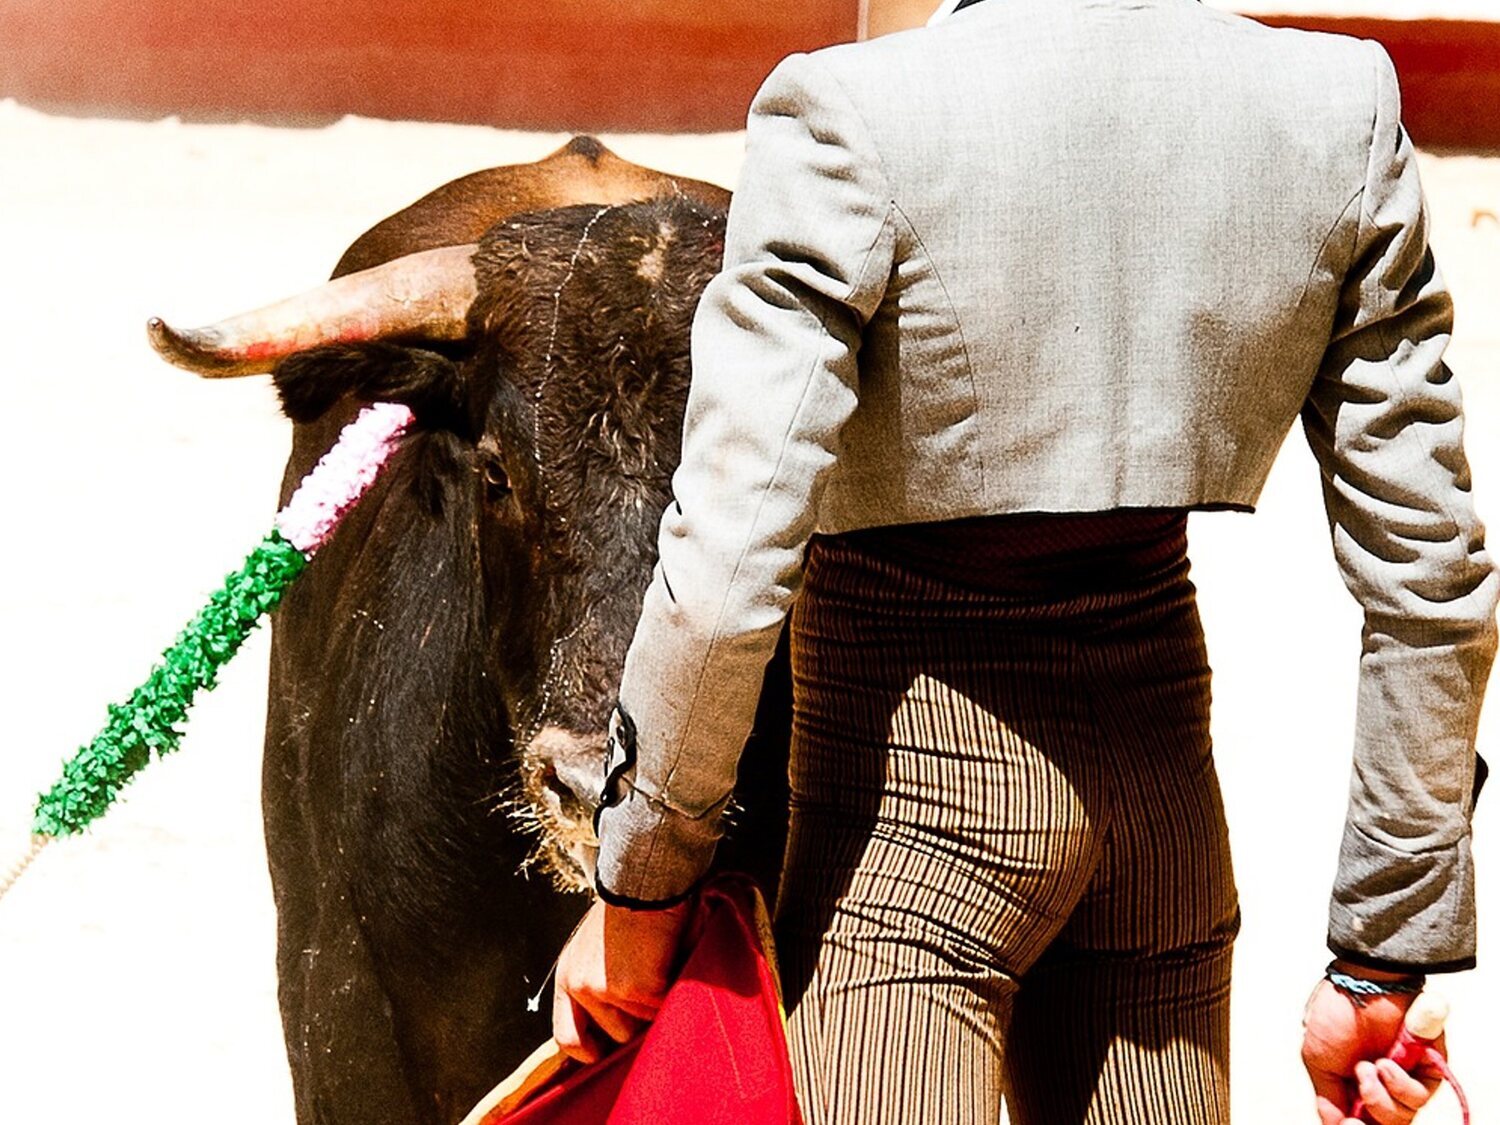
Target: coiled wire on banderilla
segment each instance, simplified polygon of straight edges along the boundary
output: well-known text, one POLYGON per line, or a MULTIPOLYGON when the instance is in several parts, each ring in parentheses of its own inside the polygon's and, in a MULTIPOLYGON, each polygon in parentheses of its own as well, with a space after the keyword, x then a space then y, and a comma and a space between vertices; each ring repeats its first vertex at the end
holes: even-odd
POLYGON ((23 855, 0 874, 0 900, 5 896, 44 848, 55 837, 45 835, 35 834, 31 838, 30 846, 23 855))

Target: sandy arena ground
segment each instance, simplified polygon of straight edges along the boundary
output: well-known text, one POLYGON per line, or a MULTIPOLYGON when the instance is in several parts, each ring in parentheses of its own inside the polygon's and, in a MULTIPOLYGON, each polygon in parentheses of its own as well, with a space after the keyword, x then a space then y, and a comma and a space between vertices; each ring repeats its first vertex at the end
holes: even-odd
MULTIPOLYGON (((196 324, 314 285, 364 227, 447 179, 478 168, 540 157, 564 138, 471 128, 348 120, 313 129, 69 119, 0 101, 0 245, 6 250, 0 318, 11 419, 0 457, 9 530, 0 564, 4 752, 0 756, 0 868, 24 845, 33 793, 51 783, 60 760, 98 728, 105 703, 125 695, 206 594, 268 527, 288 434, 265 380, 202 383, 155 360, 141 330, 148 315, 196 324)), ((199 707, 183 754, 153 767, 90 836, 51 848, 0 906, 0 1122, 106 1119, 132 1123, 289 1123, 292 1105, 274 998, 273 921, 258 815, 258 774, 267 646, 260 635, 199 707)), ((1309 1093, 1297 1059, 1300 1007, 1323 963, 1324 909, 1343 812, 1360 618, 1333 568, 1312 459, 1294 434, 1264 494, 1258 516, 1195 515, 1192 550, 1216 671, 1215 739, 1234 833, 1245 920, 1235 984, 1235 1116, 1245 1125, 1310 1122, 1309 1093)), ((1470 412, 1469 447, 1482 510, 1500 516, 1500 207, 1500 159, 1425 159, 1438 251, 1457 297, 1460 321, 1450 358, 1465 382, 1470 412)), ((1444 981, 1455 1002, 1453 1054, 1481 1122, 1500 1119, 1497 911, 1500 907, 1500 791, 1490 792, 1476 820, 1482 901, 1488 926, 1480 971, 1444 981)), ((732 185, 742 138, 730 136, 609 138, 622 156, 732 185)), ((1459 1120, 1447 1093, 1420 1120, 1426 1125, 1459 1120)), ((1480 742, 1500 766, 1494 707, 1480 742)))

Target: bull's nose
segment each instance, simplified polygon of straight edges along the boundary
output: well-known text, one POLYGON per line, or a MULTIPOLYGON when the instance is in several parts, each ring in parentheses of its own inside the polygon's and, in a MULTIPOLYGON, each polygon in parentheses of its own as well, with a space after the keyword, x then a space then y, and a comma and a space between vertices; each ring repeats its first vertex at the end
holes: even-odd
POLYGON ((606 736, 605 732, 581 733, 550 726, 542 729, 526 747, 526 759, 538 782, 561 798, 571 797, 590 810, 597 802, 604 778, 606 736))

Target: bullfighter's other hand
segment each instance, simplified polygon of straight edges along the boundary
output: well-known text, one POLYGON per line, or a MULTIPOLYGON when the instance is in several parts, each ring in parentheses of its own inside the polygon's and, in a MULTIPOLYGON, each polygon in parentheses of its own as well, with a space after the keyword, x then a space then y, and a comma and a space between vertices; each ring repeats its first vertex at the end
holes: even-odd
MULTIPOLYGON (((1385 1056, 1396 1040, 1415 995, 1382 995, 1368 997, 1361 1007, 1327 981, 1320 981, 1308 1002, 1304 1017, 1303 1061, 1314 1087, 1319 1125, 1354 1125, 1368 1121, 1381 1125, 1409 1125, 1440 1084, 1442 1078, 1425 1064, 1411 1075, 1385 1056), (1363 1098, 1364 1108, 1361 1120, 1350 1117, 1355 1102, 1363 1098)), ((1334 964, 1342 973, 1374 980, 1396 980, 1400 975, 1385 973, 1340 961, 1334 964)), ((1446 1037, 1440 1037, 1434 1045, 1446 1055, 1446 1037)))
POLYGON ((553 1013, 553 1036, 564 1053, 585 1063, 597 1061, 612 1042, 623 1043, 654 1018, 673 979, 683 934, 690 916, 691 903, 656 910, 633 910, 596 900, 565 947, 557 967, 553 1013))

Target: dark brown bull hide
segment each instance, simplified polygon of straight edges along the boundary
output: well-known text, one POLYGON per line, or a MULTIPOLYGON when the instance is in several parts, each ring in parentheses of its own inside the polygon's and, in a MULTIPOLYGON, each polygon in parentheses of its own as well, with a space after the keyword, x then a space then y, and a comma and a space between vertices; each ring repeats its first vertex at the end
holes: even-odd
MULTIPOLYGON (((467 338, 445 342, 348 340, 281 358, 274 375, 295 430, 282 501, 364 401, 405 401, 419 420, 386 471, 286 598, 274 626, 263 800, 277 912, 280 997, 300 1123, 452 1123, 549 1033, 547 972, 587 899, 537 868, 578 875, 562 853, 586 842, 585 821, 558 769, 602 772, 602 736, 654 556, 655 531, 677 461, 688 376, 688 326, 701 289, 719 264, 726 192, 630 166, 585 138, 536 165, 483 172, 448 185, 372 229, 345 253, 336 275, 481 236, 467 338)), ((757 784, 745 787, 744 865, 773 884, 781 850, 787 711, 785 661, 775 665, 752 753, 757 784)), ((157 323, 152 335, 180 354, 182 337, 157 323)))

